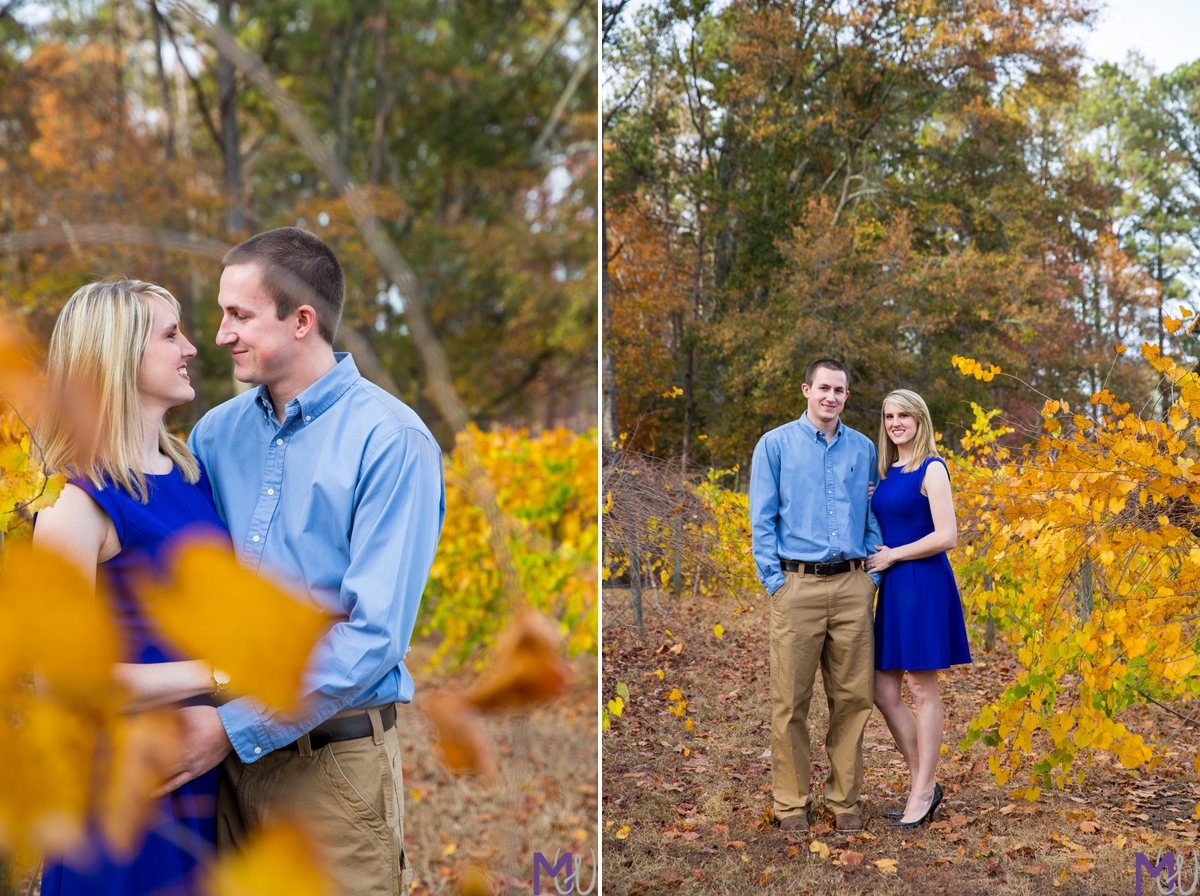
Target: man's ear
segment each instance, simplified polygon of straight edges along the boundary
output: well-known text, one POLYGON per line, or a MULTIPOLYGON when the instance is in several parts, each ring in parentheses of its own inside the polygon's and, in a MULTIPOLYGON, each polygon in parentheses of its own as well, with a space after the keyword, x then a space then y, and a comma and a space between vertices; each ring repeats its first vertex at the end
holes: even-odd
POLYGON ((308 305, 302 305, 296 310, 297 320, 295 332, 295 336, 297 340, 306 338, 308 334, 317 328, 317 317, 314 309, 308 305))
POLYGON ((801 389, 803 394, 805 398, 809 397, 810 390, 811 388, 809 384, 805 382, 806 383, 802 383, 801 389))

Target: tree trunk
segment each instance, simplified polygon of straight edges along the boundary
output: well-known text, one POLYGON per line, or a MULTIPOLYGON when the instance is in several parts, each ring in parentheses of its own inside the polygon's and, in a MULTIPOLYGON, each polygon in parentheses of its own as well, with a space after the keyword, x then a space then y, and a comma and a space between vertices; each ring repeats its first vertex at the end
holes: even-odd
POLYGON ((638 631, 639 635, 644 635, 645 631, 644 625, 642 595, 641 566, 636 550, 629 550, 629 569, 631 584, 631 607, 633 615, 633 622, 638 631))
MULTIPOLYGON (((201 295, 200 278, 199 272, 194 262, 189 258, 187 275, 183 282, 182 288, 178 297, 181 309, 180 317, 183 330, 192 340, 199 341, 201 337, 197 329, 197 321, 196 308, 197 296, 201 295)), ((201 365, 197 356, 196 361, 189 370, 190 381, 195 393, 195 398, 188 406, 189 425, 193 428, 207 409, 201 365)))
MULTIPOLYGON (((618 438, 617 392, 615 380, 615 370, 609 342, 605 339, 603 349, 602 452, 611 451, 618 438)), ((611 289, 609 267, 610 262, 606 210, 602 209, 602 242, 603 252, 602 279, 602 310, 603 334, 611 334, 611 289)))
POLYGON ((684 336, 686 347, 683 381, 684 415, 681 466, 680 471, 681 477, 685 482, 689 465, 695 409, 694 386, 695 345, 685 325, 684 336))
POLYGON ((387 18, 387 0, 380 0, 379 17, 376 24, 377 34, 375 60, 375 110, 369 178, 370 185, 378 185, 381 181, 384 156, 386 125, 389 103, 386 84, 387 18))
MULTIPOLYGON (((235 67, 229 56, 218 48, 218 80, 219 106, 224 164, 224 181, 226 201, 226 229, 229 234, 237 234, 244 230, 244 222, 240 164, 239 141, 236 117, 236 90, 235 67)), ((231 14, 232 0, 218 0, 220 26, 228 32, 233 33, 231 14)))
POLYGON ((156 3, 152 1, 149 5, 153 29, 153 37, 156 51, 155 58, 158 82, 165 121, 165 155, 167 159, 173 159, 175 155, 175 115, 174 102, 164 67, 162 52, 163 32, 161 16, 156 3))

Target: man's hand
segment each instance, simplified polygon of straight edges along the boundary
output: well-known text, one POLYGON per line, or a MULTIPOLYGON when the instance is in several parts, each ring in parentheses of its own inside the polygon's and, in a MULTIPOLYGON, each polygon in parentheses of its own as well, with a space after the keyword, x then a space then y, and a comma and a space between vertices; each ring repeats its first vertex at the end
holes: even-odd
POLYGON ((893 551, 886 546, 876 545, 876 553, 869 556, 866 560, 866 570, 870 573, 879 573, 884 571, 896 562, 893 551))
POLYGON ((183 750, 170 778, 151 795, 157 798, 171 792, 183 784, 198 777, 218 765, 232 750, 232 746, 216 708, 209 706, 188 706, 178 710, 183 731, 183 750))

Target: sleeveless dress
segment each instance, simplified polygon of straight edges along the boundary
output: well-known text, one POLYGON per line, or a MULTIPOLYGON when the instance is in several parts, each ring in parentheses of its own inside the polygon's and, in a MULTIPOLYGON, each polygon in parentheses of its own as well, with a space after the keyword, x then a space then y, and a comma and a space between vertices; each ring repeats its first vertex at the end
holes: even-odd
MULTIPOLYGON (((98 566, 98 577, 105 582, 124 649, 124 661, 134 663, 160 663, 186 659, 161 639, 140 607, 131 584, 138 579, 164 570, 169 548, 180 536, 198 534, 230 539, 226 528, 215 509, 209 480, 202 468, 199 482, 190 485, 176 467, 168 474, 146 476, 150 496, 146 505, 115 485, 98 490, 88 479, 69 480, 90 494, 111 518, 121 545, 121 552, 98 566)), ((130 861, 120 861, 107 854, 99 835, 90 836, 88 853, 72 857, 68 866, 47 857, 41 892, 45 896, 192 896, 201 892, 196 867, 213 858, 216 840, 215 817, 218 770, 214 769, 160 799, 155 818, 138 854, 130 861)))
MULTIPOLYGON (((947 554, 941 552, 929 557, 898 562, 884 572, 878 596, 874 621, 875 667, 882 670, 936 670, 971 662, 960 595, 947 554)), ((911 543, 933 532, 934 528, 928 497, 920 492, 927 466, 933 462, 946 464, 940 457, 929 457, 917 470, 907 473, 900 467, 892 467, 874 491, 870 505, 881 527, 884 543, 890 547, 911 543)))

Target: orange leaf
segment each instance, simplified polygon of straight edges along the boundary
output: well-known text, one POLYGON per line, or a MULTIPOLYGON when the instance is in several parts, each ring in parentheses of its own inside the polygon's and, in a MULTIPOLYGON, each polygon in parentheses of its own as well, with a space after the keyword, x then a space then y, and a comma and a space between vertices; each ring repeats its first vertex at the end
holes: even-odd
POLYGON ((432 698, 423 709, 435 727, 437 744, 448 767, 453 771, 474 773, 488 780, 495 774, 495 762, 491 741, 484 729, 482 720, 471 704, 460 693, 449 691, 432 698))
POLYGON ((571 670, 559 654, 557 636, 544 616, 531 609, 525 608, 519 612, 516 618, 501 634, 492 652, 490 674, 471 688, 465 698, 480 711, 490 711, 521 706, 549 699, 559 693, 571 679, 571 670))

